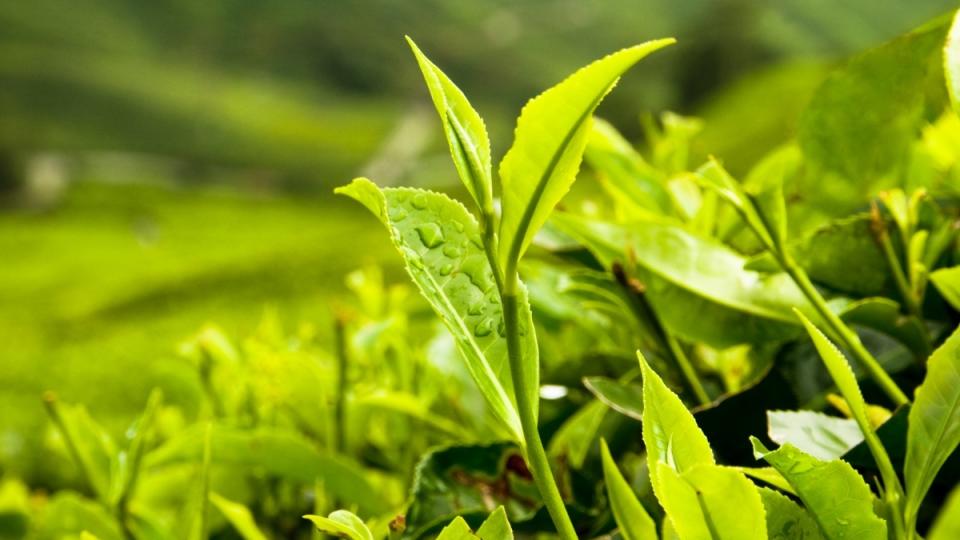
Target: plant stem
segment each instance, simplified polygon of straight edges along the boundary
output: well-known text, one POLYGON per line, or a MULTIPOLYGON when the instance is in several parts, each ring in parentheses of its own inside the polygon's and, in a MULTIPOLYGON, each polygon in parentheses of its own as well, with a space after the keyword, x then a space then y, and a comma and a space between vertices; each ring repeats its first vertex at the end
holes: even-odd
POLYGON ((674 336, 668 332, 664 331, 663 338, 672 357, 680 369, 685 379, 691 390, 697 399, 700 405, 708 405, 711 401, 709 395, 703 386, 692 364, 680 344, 674 336))
POLYGON ((846 325, 827 305, 825 300, 812 283, 806 273, 792 258, 788 253, 782 250, 773 253, 777 258, 781 266, 791 277, 833 332, 883 390, 897 406, 909 404, 910 400, 896 384, 890 376, 862 343, 857 334, 846 325))
POLYGON ((342 316, 337 315, 335 319, 335 332, 337 371, 338 380, 335 399, 334 410, 335 438, 334 446, 335 452, 343 454, 346 443, 345 431, 346 421, 346 397, 348 381, 347 375, 348 361, 348 348, 346 334, 346 324, 342 316))
MULTIPOLYGON (((554 477, 538 431, 538 419, 535 412, 535 404, 530 402, 528 395, 523 388, 528 379, 527 360, 523 353, 517 292, 519 288, 519 277, 514 269, 505 276, 504 288, 501 294, 510 367, 514 385, 514 390, 524 439, 523 450, 529 467, 542 498, 561 538, 565 540, 576 540, 578 537, 565 507, 554 477)), ((534 329, 527 328, 528 333, 534 329)))
POLYGON ((874 205, 872 216, 871 228, 876 240, 879 245, 896 284, 898 290, 910 314, 922 320, 920 306, 911 286, 907 279, 902 266, 895 252, 884 222, 879 216, 879 212, 874 205))

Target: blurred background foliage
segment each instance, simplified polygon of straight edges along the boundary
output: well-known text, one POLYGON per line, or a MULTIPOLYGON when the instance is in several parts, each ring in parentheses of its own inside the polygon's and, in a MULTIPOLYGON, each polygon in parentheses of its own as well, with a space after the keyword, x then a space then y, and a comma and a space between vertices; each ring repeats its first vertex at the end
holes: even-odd
POLYGON ((161 0, 155 2, 34 0, 0 3, 0 468, 29 476, 39 473, 43 390, 54 390, 66 401, 86 403, 94 416, 116 431, 143 408, 150 387, 162 386, 167 401, 193 411, 202 394, 191 364, 176 352, 176 344, 212 320, 230 333, 249 334, 269 309, 289 328, 307 320, 323 340, 330 341, 333 302, 345 293, 344 274, 366 262, 382 263, 396 277, 396 258, 362 209, 332 196, 331 188, 362 172, 385 182, 453 187, 455 177, 417 68, 402 38, 407 33, 465 90, 489 122, 493 140, 508 141, 513 120, 525 100, 587 61, 626 45, 673 34, 680 42, 626 78, 599 113, 642 144, 641 117, 669 110, 705 120, 693 148, 720 156, 736 175, 794 133, 796 117, 828 68, 852 53, 888 39, 956 5, 953 0, 870 1, 624 0, 592 3, 563 0, 498 1, 286 0, 280 2, 161 0))

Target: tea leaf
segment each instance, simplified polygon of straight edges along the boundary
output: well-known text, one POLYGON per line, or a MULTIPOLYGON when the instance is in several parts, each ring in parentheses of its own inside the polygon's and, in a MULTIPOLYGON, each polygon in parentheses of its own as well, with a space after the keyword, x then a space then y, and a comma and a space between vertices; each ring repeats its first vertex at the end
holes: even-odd
POLYGON ((769 540, 819 540, 823 537, 815 521, 807 511, 787 497, 774 490, 766 488, 758 488, 765 512, 768 536, 769 540))
POLYGON ((786 340, 798 334, 799 328, 790 313, 792 307, 809 305, 806 299, 787 274, 763 274, 745 269, 746 260, 740 255, 716 241, 696 236, 681 228, 651 221, 637 221, 626 226, 564 214, 553 216, 553 223, 584 244, 605 267, 610 268, 618 261, 629 269, 634 262, 636 275, 646 287, 646 296, 666 326, 678 336, 695 341, 702 341, 720 350, 741 343, 757 343, 786 340), (697 324, 690 324, 690 313, 697 313, 697 324))
POLYGON ((374 540, 372 533, 363 521, 353 513, 345 510, 338 510, 333 512, 327 517, 315 515, 305 515, 304 518, 312 522, 319 531, 335 536, 347 538, 351 540, 374 540))
POLYGON ((810 456, 823 460, 837 459, 863 440, 863 435, 855 421, 851 419, 834 417, 813 411, 768 411, 769 430, 768 434, 771 440, 781 445, 789 443, 810 456))
POLYGON ((946 502, 942 507, 927 537, 927 540, 954 540, 960 537, 960 486, 954 488, 948 497, 946 502))
POLYGON ((642 354, 638 353, 643 379, 643 399, 644 407, 642 425, 643 440, 647 450, 647 456, 653 487, 659 498, 660 482, 658 476, 658 463, 664 463, 681 474, 697 464, 715 464, 714 456, 706 437, 697 425, 693 416, 676 394, 670 390, 648 364, 642 354))
POLYGON ((840 460, 820 461, 787 444, 774 451, 768 451, 756 437, 751 439, 757 459, 764 459, 780 472, 792 486, 817 523, 825 538, 832 540, 855 538, 867 540, 883 540, 887 538, 887 527, 885 522, 874 514, 873 505, 874 497, 860 475, 848 464, 840 460))
POLYGON ((592 127, 585 150, 584 156, 588 164, 599 173, 603 185, 615 200, 632 209, 632 214, 647 212, 658 214, 669 215, 673 213, 673 202, 671 194, 666 188, 664 175, 649 164, 611 124, 599 118, 594 118, 592 127))
POLYGON ((647 55, 675 41, 671 39, 661 39, 619 51, 582 68, 562 82, 534 98, 524 107, 517 122, 514 143, 503 159, 499 168, 502 184, 502 202, 503 210, 500 228, 499 260, 504 269, 514 267, 548 216, 575 180, 589 132, 593 112, 624 72, 647 55))
POLYGON ((854 58, 847 66, 831 75, 816 92, 801 117, 798 138, 807 157, 865 187, 887 172, 906 156, 920 123, 927 79, 933 68, 932 58, 942 45, 947 25, 945 20, 904 35, 854 58))
POLYGON ((656 525, 637 498, 629 484, 620 472, 610 453, 605 441, 601 439, 602 466, 607 493, 612 511, 621 535, 626 540, 657 540, 656 525))
MULTIPOLYGON (((367 472, 358 464, 345 457, 322 454, 311 441, 291 431, 263 428, 251 430, 215 425, 211 431, 211 443, 213 459, 217 465, 236 467, 245 470, 257 469, 276 476, 305 485, 312 485, 317 478, 322 480, 326 490, 346 503, 357 504, 363 512, 382 513, 389 510, 389 505, 378 493, 367 478, 367 472)), ((196 462, 203 458, 203 430, 198 427, 183 431, 160 447, 145 456, 144 468, 151 472, 161 472, 163 468, 178 464, 196 462)))
POLYGON ((960 266, 956 266, 937 270, 931 273, 929 277, 937 289, 948 303, 955 309, 960 310, 960 266))
POLYGON ((846 358, 826 336, 803 315, 798 310, 797 315, 805 327, 831 376, 850 408, 851 415, 864 433, 872 432, 872 428, 867 411, 867 407, 852 369, 846 358))
POLYGON ((953 23, 949 32, 944 49, 944 69, 946 76, 948 90, 954 108, 960 115, 960 11, 958 11, 954 18, 953 23))
POLYGON ((210 495, 210 501, 224 516, 236 530, 244 540, 267 540, 267 536, 262 533, 256 523, 250 510, 242 504, 227 499, 216 493, 211 492, 210 495))
POLYGON ((477 538, 473 533, 466 521, 461 517, 456 517, 452 522, 443 529, 437 537, 436 540, 471 540, 477 538))
POLYGON ((701 538, 712 540, 767 540, 765 511, 757 487, 736 470, 709 464, 697 464, 679 475, 663 463, 659 463, 658 468, 662 478, 663 495, 659 497, 672 523, 682 538, 688 539, 701 538))
MULTIPOLYGON (((459 351, 478 386, 497 417, 517 441, 523 441, 519 418, 513 398, 513 388, 507 354, 506 341, 501 335, 503 327, 503 312, 492 270, 484 253, 478 223, 463 206, 442 194, 407 188, 389 188, 381 190, 367 179, 356 179, 350 185, 336 189, 337 193, 348 195, 368 207, 387 228, 395 246, 403 257, 407 271, 423 295, 454 337, 459 351)), ((526 312, 525 357, 535 365, 538 353, 527 301, 522 297, 521 309, 526 312)), ((536 392, 539 386, 535 379, 524 391, 536 392)), ((536 379, 538 370, 531 369, 531 377, 536 379)), ((533 396, 530 403, 538 403, 537 397, 533 396)))
POLYGON ((591 400, 572 415, 561 425, 548 444, 548 455, 555 460, 562 459, 574 469, 581 469, 589 451, 597 437, 597 433, 608 411, 607 405, 598 400, 591 400))
POLYGON ((443 124, 443 128, 455 166, 461 179, 478 206, 485 213, 493 210, 493 190, 490 143, 483 120, 471 105, 461 90, 431 61, 423 54, 410 37, 406 38, 416 58, 435 106, 443 124))
POLYGON ((908 417, 907 448, 904 471, 907 490, 906 513, 908 518, 915 515, 936 475, 947 459, 960 443, 960 329, 958 329, 932 354, 927 363, 927 373, 922 384, 916 389, 915 400, 908 417))
POLYGON ((512 540, 514 537, 513 532, 507 517, 504 506, 499 506, 481 525, 476 532, 476 536, 483 540, 512 540))
POLYGON ((43 397, 47 409, 63 440, 69 454, 89 488, 104 502, 109 502, 111 493, 112 471, 117 450, 114 442, 108 433, 89 414, 84 406, 61 403, 50 393, 43 397))
POLYGON ((635 384, 625 383, 605 377, 595 376, 597 377, 584 377, 583 382, 585 387, 607 406, 624 415, 637 420, 642 420, 643 408, 643 398, 642 388, 635 384))

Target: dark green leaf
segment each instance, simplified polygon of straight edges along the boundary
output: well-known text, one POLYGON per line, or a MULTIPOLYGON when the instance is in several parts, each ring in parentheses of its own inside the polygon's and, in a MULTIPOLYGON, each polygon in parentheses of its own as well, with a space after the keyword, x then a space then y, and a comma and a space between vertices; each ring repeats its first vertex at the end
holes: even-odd
POLYGON ((611 455, 605 441, 601 441, 602 464, 608 499, 621 535, 627 540, 657 540, 656 525, 637 498, 630 485, 622 475, 611 455))

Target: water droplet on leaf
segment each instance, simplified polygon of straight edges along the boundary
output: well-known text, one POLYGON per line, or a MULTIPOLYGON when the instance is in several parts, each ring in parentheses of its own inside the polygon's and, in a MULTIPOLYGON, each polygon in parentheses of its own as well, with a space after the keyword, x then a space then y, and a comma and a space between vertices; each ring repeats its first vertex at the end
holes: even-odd
POLYGON ((416 208, 421 210, 427 208, 428 203, 426 195, 422 193, 418 193, 412 198, 411 204, 416 208))
POLYGON ((480 337, 484 337, 490 334, 493 330, 493 323, 491 319, 486 319, 479 323, 475 326, 474 331, 475 336, 480 337))
POLYGON ((416 229, 420 239, 426 247, 431 248, 437 247, 444 242, 444 235, 441 228, 436 223, 428 223, 418 226, 416 229))

